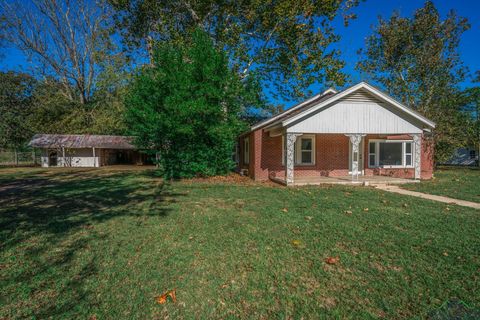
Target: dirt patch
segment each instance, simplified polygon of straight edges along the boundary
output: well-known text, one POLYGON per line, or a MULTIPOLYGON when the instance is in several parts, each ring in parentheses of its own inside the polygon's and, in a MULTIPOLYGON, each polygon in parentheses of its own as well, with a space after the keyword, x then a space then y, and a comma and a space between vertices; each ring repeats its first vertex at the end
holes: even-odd
POLYGON ((237 173, 230 173, 230 174, 223 176, 204 177, 200 177, 189 179, 184 179, 180 181, 187 183, 209 183, 216 184, 221 183, 225 184, 248 185, 259 185, 259 184, 263 185, 280 186, 272 181, 258 182, 254 181, 250 177, 241 175, 237 173))

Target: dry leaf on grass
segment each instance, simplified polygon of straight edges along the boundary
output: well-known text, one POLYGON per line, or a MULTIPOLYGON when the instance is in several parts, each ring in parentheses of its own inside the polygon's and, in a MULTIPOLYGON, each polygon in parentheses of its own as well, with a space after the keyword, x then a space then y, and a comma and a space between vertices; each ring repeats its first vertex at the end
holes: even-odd
POLYGON ((325 260, 326 263, 331 265, 336 264, 339 262, 340 262, 340 258, 338 256, 336 257, 327 257, 325 260))
POLYGON ((363 210, 364 212, 368 212, 369 210, 369 208, 364 208, 363 210))
POLYGON ((296 246, 302 245, 300 244, 303 243, 299 240, 292 240, 292 244, 296 246))
POLYGON ((166 303, 167 302, 167 298, 170 297, 173 302, 176 302, 176 289, 175 289, 168 291, 161 295, 156 297, 156 299, 157 303, 162 304, 166 303))
POLYGON ((283 208, 282 211, 286 213, 288 212, 288 209, 287 208, 283 208))
POLYGON ((350 215, 353 213, 351 210, 348 210, 344 211, 345 214, 350 215))

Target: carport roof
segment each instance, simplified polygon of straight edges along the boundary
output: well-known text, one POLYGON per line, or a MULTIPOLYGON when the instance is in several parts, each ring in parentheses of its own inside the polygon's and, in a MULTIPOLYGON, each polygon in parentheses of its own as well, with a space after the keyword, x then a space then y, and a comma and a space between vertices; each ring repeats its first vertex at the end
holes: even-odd
POLYGON ((40 148, 92 148, 119 149, 137 149, 132 143, 133 137, 124 136, 102 135, 74 135, 52 134, 36 134, 29 143, 29 146, 40 148))

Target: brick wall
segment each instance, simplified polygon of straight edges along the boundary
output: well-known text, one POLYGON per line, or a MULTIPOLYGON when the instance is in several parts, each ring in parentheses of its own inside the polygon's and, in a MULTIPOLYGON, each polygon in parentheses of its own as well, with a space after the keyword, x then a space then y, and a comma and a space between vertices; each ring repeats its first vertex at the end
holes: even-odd
MULTIPOLYGON (((316 176, 344 176, 348 175, 349 162, 349 138, 342 134, 317 134, 315 140, 315 165, 295 165, 295 177, 316 176)), ((240 168, 248 168, 250 178, 257 180, 267 180, 271 177, 285 178, 285 168, 282 162, 282 136, 272 137, 261 129, 246 135, 250 137, 250 165, 243 164, 243 139, 245 136, 240 139, 240 168)), ((368 168, 368 139, 382 139, 386 136, 372 135, 366 135, 364 143, 364 165, 365 175, 384 175, 402 178, 414 178, 414 168, 387 169, 379 168, 372 169, 368 168)), ((429 140, 423 139, 422 144, 421 179, 431 179, 433 170, 433 147, 429 140)))

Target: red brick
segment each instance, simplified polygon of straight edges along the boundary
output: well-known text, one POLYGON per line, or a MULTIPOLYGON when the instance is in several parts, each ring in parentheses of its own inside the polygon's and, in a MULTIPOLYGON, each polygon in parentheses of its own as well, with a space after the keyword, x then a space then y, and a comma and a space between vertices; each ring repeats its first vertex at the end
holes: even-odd
MULTIPOLYGON (((284 178, 285 174, 285 168, 282 164, 282 136, 271 137, 261 129, 259 129, 244 136, 239 140, 240 146, 240 168, 248 169, 250 178, 261 181, 270 179, 268 177, 275 177, 284 178), (250 137, 250 161, 249 165, 243 164, 243 138, 250 137)), ((315 140, 316 147, 315 154, 315 165, 295 165, 295 177, 316 176, 348 176, 349 138, 342 134, 317 134, 315 140)), ((383 175, 402 178, 414 178, 414 168, 387 169, 379 168, 372 169, 368 168, 368 140, 385 138, 385 136, 375 135, 366 135, 364 142, 364 171, 365 175, 383 175)), ((421 179, 431 179, 433 171, 433 146, 430 140, 422 138, 421 179)))

